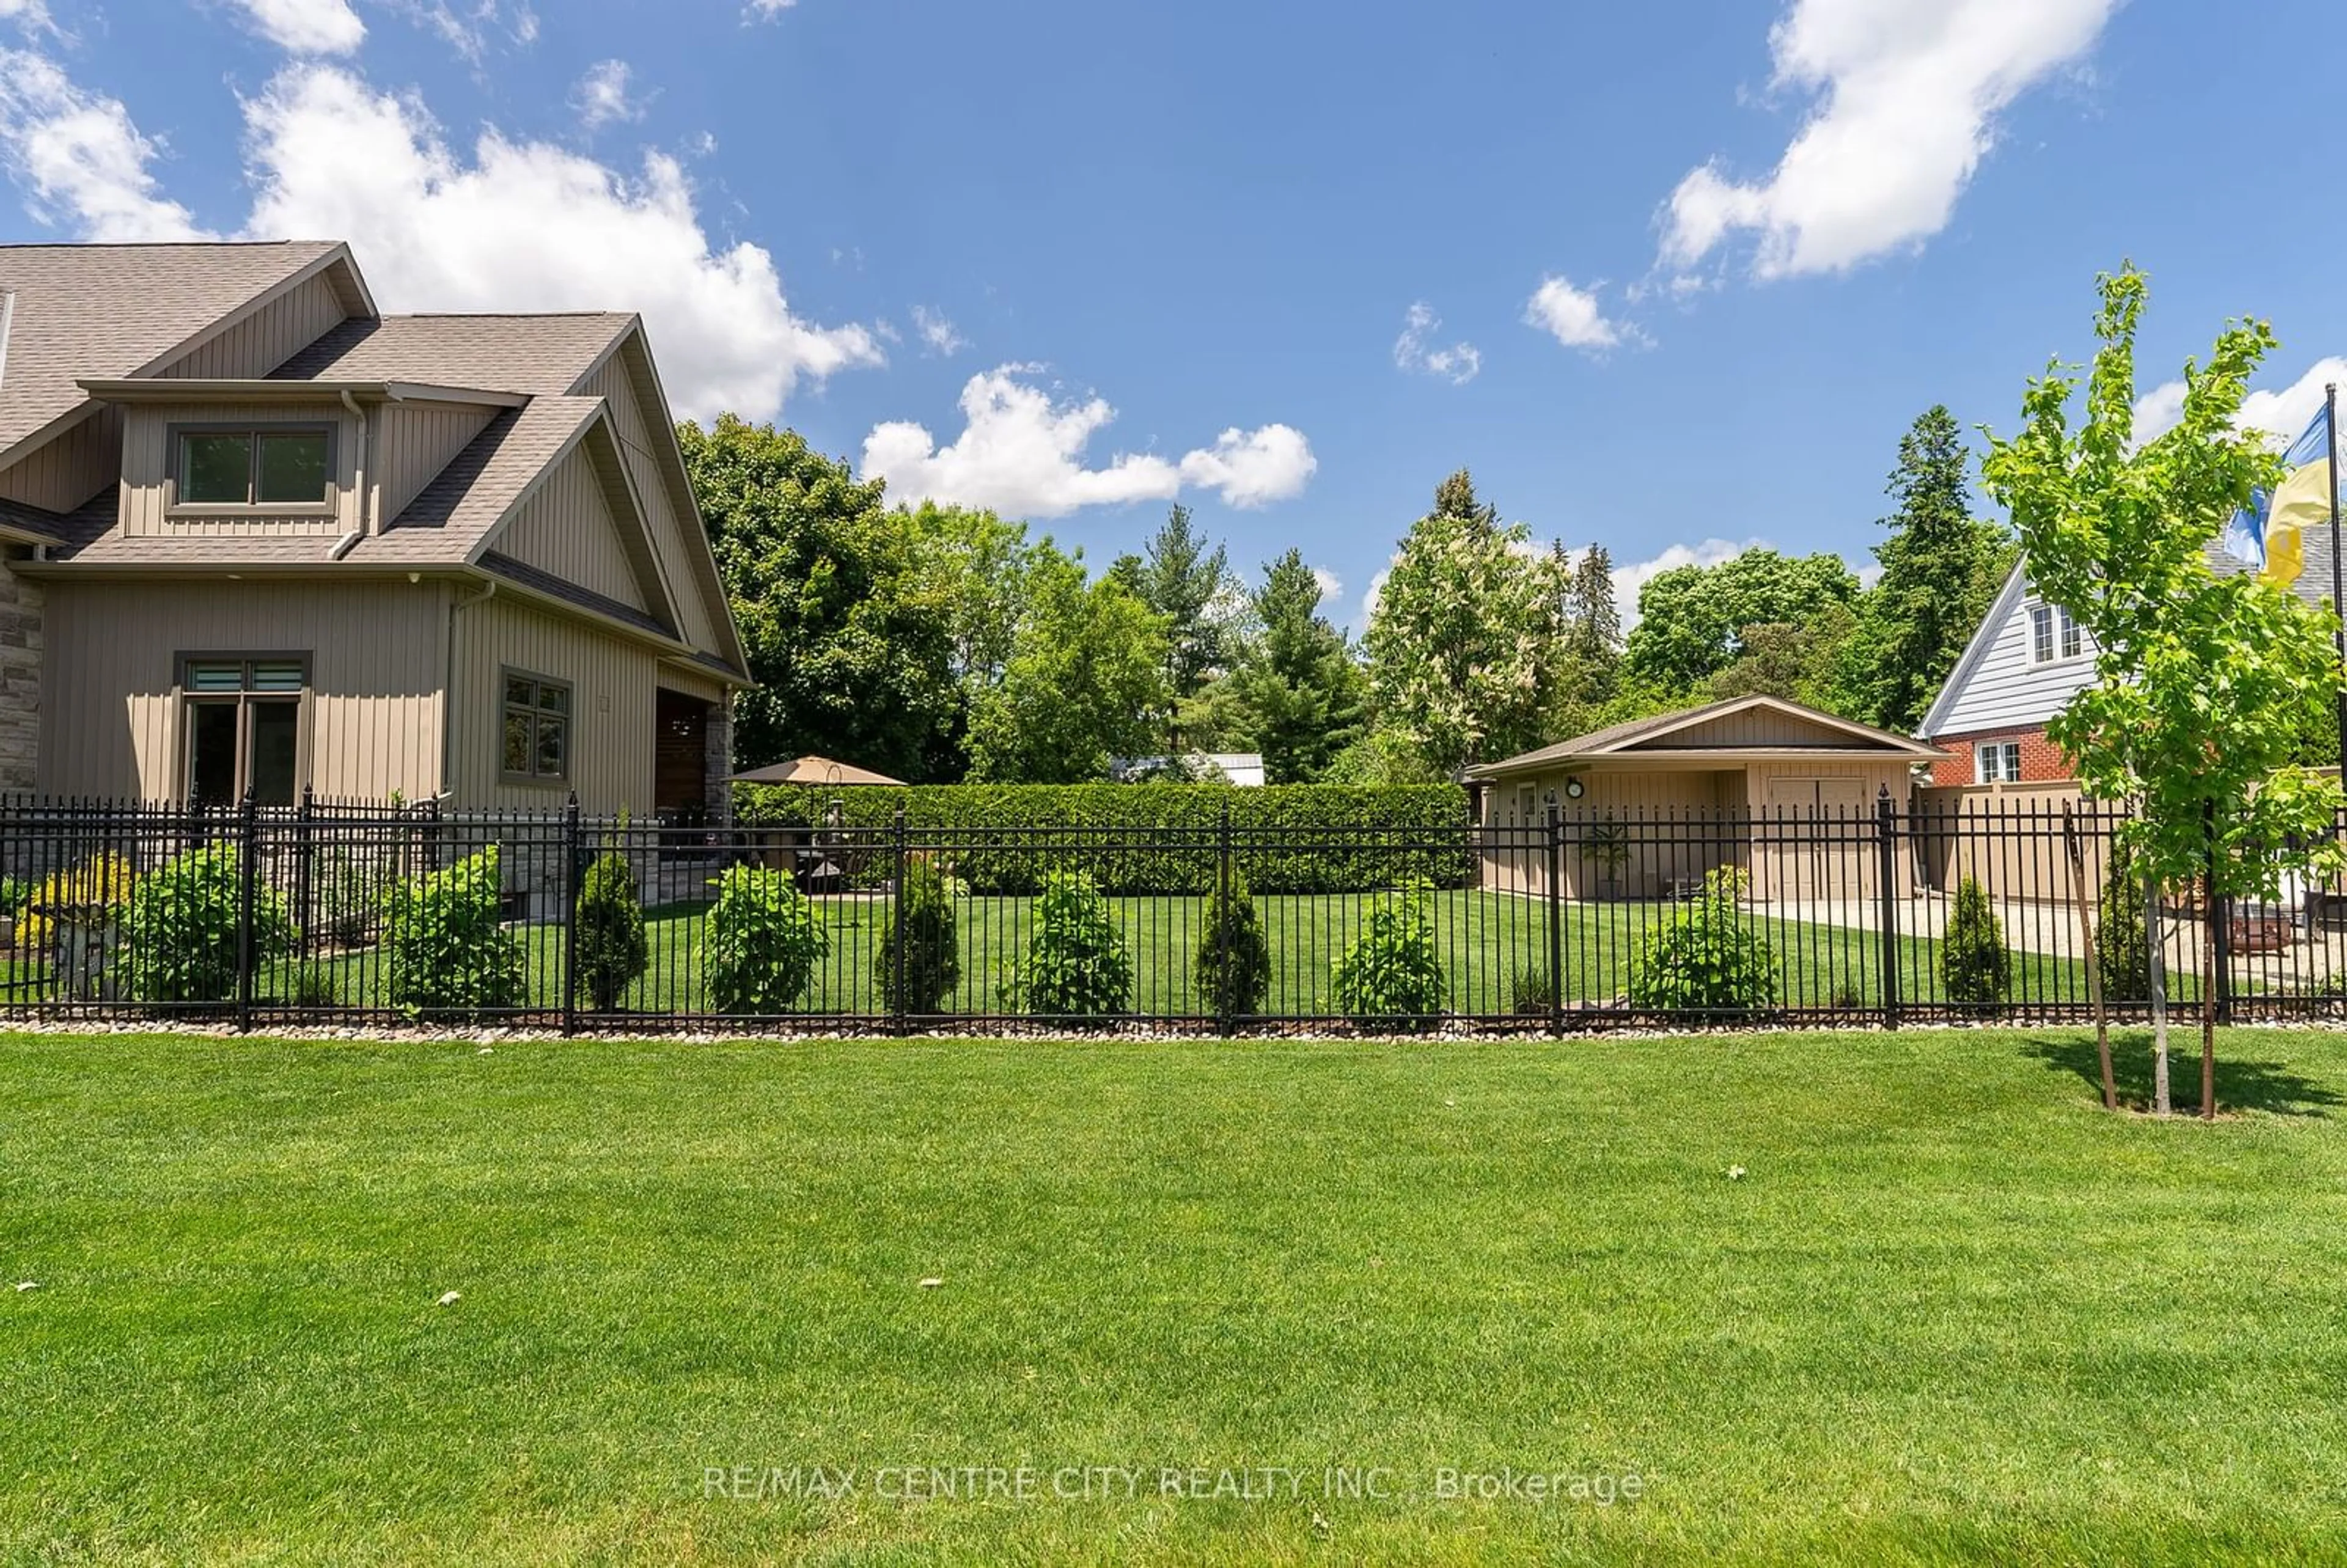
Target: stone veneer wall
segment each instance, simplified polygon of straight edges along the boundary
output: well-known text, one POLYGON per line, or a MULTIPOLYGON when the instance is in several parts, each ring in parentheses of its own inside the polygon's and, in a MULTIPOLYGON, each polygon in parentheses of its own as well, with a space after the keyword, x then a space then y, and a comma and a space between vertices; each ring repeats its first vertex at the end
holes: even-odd
POLYGON ((705 729, 705 795, 710 821, 714 826, 730 826, 732 823, 733 787, 729 781, 733 771, 731 698, 730 692, 711 708, 705 729))
MULTIPOLYGON (((0 567, 0 790, 30 791, 36 786, 40 723, 43 585, 0 567)), ((9 559, 25 559, 23 549, 11 549, 9 559)))

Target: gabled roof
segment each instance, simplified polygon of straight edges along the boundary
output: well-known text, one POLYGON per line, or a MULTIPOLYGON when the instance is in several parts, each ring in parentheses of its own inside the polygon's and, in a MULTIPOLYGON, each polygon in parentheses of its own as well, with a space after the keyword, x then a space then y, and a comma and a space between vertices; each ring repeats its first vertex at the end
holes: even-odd
POLYGON ((1775 697, 1754 695, 1627 722, 1468 770, 1470 777, 1480 778, 1624 756, 1714 754, 1726 758, 1813 754, 1875 754, 1896 760, 1930 761, 1947 754, 1928 743, 1775 697), (1821 735, 1818 742, 1692 743, 1686 733, 1724 718, 1758 711, 1793 722, 1821 735))
MULTIPOLYGON (((1919 733, 1927 737, 1944 732, 1952 708, 1994 644, 1999 630, 2030 590, 2025 559, 2016 561, 1993 603, 1983 618, 1919 725, 1919 733)), ((2301 531, 2301 572, 2291 589, 2301 600, 2318 605, 2329 602, 2333 592, 2333 553, 2329 528, 2314 528, 2301 531)), ((2211 540, 2203 552, 2212 571, 2219 575, 2236 575, 2254 569, 2211 540)))
POLYGON ((346 321, 272 373, 274 379, 414 382, 557 396, 573 393, 583 377, 639 320, 633 314, 611 313, 541 314, 419 314, 346 321))
POLYGON ((77 383, 82 377, 129 377, 159 367, 235 324, 260 303, 302 278, 342 261, 338 281, 357 308, 374 309, 343 245, 338 242, 0 245, 0 297, 5 297, 5 342, 0 342, 0 465, 14 458, 17 447, 81 408, 87 399, 77 383))

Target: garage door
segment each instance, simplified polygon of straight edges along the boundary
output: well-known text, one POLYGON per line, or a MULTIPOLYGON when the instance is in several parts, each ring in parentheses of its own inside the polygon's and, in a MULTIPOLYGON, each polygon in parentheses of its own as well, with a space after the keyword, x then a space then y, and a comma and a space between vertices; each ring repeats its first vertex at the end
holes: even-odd
POLYGON ((1767 872, 1758 891, 1764 897, 1805 902, 1837 902, 1860 899, 1870 892, 1868 796, 1864 780, 1847 778, 1776 778, 1768 781, 1762 845, 1756 846, 1756 869, 1767 872))

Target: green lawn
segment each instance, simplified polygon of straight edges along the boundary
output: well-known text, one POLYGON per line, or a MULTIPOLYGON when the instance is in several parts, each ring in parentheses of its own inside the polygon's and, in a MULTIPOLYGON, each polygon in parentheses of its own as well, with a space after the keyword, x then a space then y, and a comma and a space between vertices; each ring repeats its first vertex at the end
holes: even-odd
MULTIPOLYGON (((1918 1031, 1544 1042, 1374 1042, 390 1043, 0 1036, 0 1562, 1676 1562, 2325 1563, 2347 1557, 2347 1036, 2262 1030, 2224 1036, 2226 1121, 2161 1122, 2094 1109, 2091 1041, 2072 1032, 1918 1031), (1641 1478, 1636 1501, 1450 1501, 1434 1491, 1446 1469, 1641 1478), (1038 1497, 903 1502, 874 1493, 901 1467, 1029 1467, 1038 1497), (824 1468, 856 1471, 848 1496, 709 1496, 708 1471, 824 1468), (1270 1501, 1164 1496, 1160 1471, 1293 1471, 1270 1501), (1054 1481, 1090 1467, 1143 1472, 1132 1497, 1056 1499, 1054 1481), (1324 1496, 1329 1467, 1376 1473, 1379 1497, 1324 1496)), ((2121 1053, 2139 1095, 2146 1053, 2131 1034, 2121 1053)))
MULTIPOLYGON (((1434 896, 1431 925, 1446 966, 1450 1011, 1488 1016, 1514 1010, 1519 971, 1546 972, 1549 956, 1546 904, 1512 896, 1463 889, 1434 896)), ((1266 1011, 1273 1017, 1321 1017, 1335 1010, 1328 999, 1330 968, 1358 934, 1371 897, 1260 895, 1255 899, 1273 953, 1273 979, 1266 1011)), ((1809 1008, 1881 1003, 1881 942, 1877 933, 1763 915, 1756 918, 1777 956, 1784 1003, 1809 1008)), ((1135 962, 1133 1011, 1161 1018, 1195 1016, 1202 1007, 1192 968, 1205 926, 1203 898, 1133 897, 1112 899, 1135 962)), ((1677 916, 1677 907, 1661 903, 1568 904, 1562 910, 1559 947, 1568 1004, 1610 1005, 1624 994, 1641 939, 1677 916)), ((800 1005, 807 1013, 880 1013, 876 979, 888 907, 886 899, 820 898, 832 947, 800 1005)), ((1031 935, 1032 899, 986 897, 958 901, 962 981, 948 1004, 949 1011, 978 1016, 1006 1010, 997 992, 1004 969, 1022 958, 1031 935)), ((629 1011, 707 1012, 702 961, 706 905, 683 905, 653 911, 649 923, 651 967, 623 999, 629 1011)), ((2012 991, 2016 999, 2084 1001, 2083 968, 2073 961, 2016 952, 2012 991)), ((562 1003, 562 934, 558 927, 528 927, 533 1005, 552 1009, 562 1003)), ((1903 996, 1932 995, 1941 944, 1903 937, 1898 943, 1903 996)), ((378 985, 372 954, 326 959, 316 967, 344 999, 363 998, 378 985)), ((289 995, 298 968, 290 964, 264 981, 262 995, 289 995)))

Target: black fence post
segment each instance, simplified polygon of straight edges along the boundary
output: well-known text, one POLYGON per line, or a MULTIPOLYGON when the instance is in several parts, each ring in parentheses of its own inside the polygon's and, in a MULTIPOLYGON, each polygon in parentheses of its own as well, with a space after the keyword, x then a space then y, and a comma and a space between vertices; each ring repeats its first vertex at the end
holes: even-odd
POLYGON ((1230 810, 1226 802, 1221 808, 1218 840, 1217 900, 1215 912, 1218 966, 1214 1003, 1219 1030, 1225 1038, 1235 1032, 1235 1015, 1233 1010, 1230 940, 1232 886, 1232 846, 1230 810))
POLYGON ((900 803, 893 815, 891 835, 894 866, 887 933, 891 990, 887 1009, 891 1032, 901 1037, 909 1032, 907 979, 907 952, 909 934, 906 924, 908 857, 906 809, 900 803))
POLYGON ((241 1032, 250 1031, 254 1006, 257 958, 255 929, 259 840, 259 812, 255 793, 248 786, 241 804, 239 882, 237 1030, 241 1032))
POLYGON ((1561 810, 1552 791, 1546 802, 1545 862, 1550 1031, 1552 1037, 1562 1035, 1563 1024, 1563 979, 1561 867, 1563 830, 1561 810))
POLYGON ((315 895, 312 829, 314 808, 313 785, 305 783, 302 794, 296 825, 297 928, 298 954, 305 964, 312 955, 315 917, 314 903, 315 895))
POLYGON ((1896 1031, 1900 1023, 1901 1006, 1898 938, 1897 860, 1897 806, 1886 784, 1880 787, 1877 803, 1878 887, 1881 935, 1881 998, 1884 1028, 1896 1031))
POLYGON ((570 792, 564 815, 563 861, 565 872, 563 907, 565 927, 562 1030, 566 1037, 576 1034, 578 1024, 579 951, 579 917, 584 839, 579 800, 575 791, 570 792))

